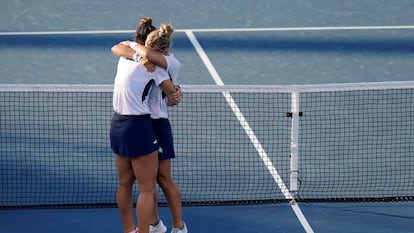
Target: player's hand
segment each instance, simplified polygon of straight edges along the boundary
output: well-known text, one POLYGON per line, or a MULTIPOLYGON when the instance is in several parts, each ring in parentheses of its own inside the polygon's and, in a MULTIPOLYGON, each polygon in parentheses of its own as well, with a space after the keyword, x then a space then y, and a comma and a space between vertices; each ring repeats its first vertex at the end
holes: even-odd
POLYGON ((181 102, 183 94, 182 93, 180 86, 177 85, 175 86, 176 92, 171 95, 168 99, 168 105, 171 106, 177 105, 181 102))
POLYGON ((175 90, 177 91, 173 94, 174 98, 175 98, 179 101, 177 102, 181 102, 183 94, 181 90, 181 87, 179 85, 175 85, 175 90))

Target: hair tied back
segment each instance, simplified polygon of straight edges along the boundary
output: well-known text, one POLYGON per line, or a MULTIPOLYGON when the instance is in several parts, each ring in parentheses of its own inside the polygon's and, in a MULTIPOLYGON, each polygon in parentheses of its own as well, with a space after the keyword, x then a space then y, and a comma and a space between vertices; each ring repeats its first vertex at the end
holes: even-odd
POLYGON ((168 38, 169 36, 161 27, 159 30, 159 37, 164 38, 168 38))

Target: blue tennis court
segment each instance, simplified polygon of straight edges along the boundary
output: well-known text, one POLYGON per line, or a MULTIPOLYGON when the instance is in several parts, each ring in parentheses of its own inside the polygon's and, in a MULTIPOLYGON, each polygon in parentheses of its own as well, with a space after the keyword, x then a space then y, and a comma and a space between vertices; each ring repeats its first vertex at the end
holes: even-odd
MULTIPOLYGON (((413 202, 399 202, 397 203, 354 203, 330 204, 324 203, 302 204, 301 208, 308 219, 314 232, 398 232, 405 233, 412 232, 413 202)), ((216 230, 222 232, 261 232, 265 233, 278 232, 305 232, 290 208, 287 204, 242 206, 183 207, 184 218, 193 232, 207 233, 216 230)), ((58 232, 63 229, 67 232, 120 232, 122 228, 116 208, 108 209, 74 209, 20 210, 9 210, 1 211, 1 232, 17 233, 24 232, 30 227, 32 232, 58 232)), ((160 208, 160 214, 166 224, 171 222, 167 208, 160 208)))
MULTIPOLYGON (((117 59, 110 51, 111 45, 130 38, 140 16, 151 16, 156 24, 170 22, 175 28, 173 51, 183 64, 179 79, 181 85, 309 85, 368 82, 412 81, 412 66, 414 59, 414 4, 409 0, 395 2, 385 1, 260 1, 216 1, 198 2, 190 1, 170 2, 160 1, 146 2, 128 1, 121 3, 110 1, 60 1, 58 8, 54 1, 44 0, 37 2, 11 1, 0 10, 0 32, 1 84, 40 84, 110 85, 113 81, 117 59)), ((287 203, 238 205, 234 203, 216 204, 186 205, 182 211, 190 232, 265 232, 386 232, 405 233, 414 232, 414 204, 412 199, 345 202, 305 202, 294 205, 287 203)), ((109 193, 112 187, 98 182, 93 184, 86 182, 90 177, 99 181, 95 174, 86 172, 88 160, 79 156, 88 152, 89 144, 98 144, 97 153, 107 153, 104 130, 100 139, 86 135, 82 138, 67 137, 63 150, 56 149, 55 153, 74 153, 73 160, 55 164, 45 173, 36 173, 36 164, 43 164, 42 159, 26 160, 23 167, 10 167, 14 150, 16 159, 28 151, 41 157, 43 147, 37 144, 47 144, 60 143, 49 138, 46 132, 40 130, 24 138, 33 147, 3 148, 1 166, 1 205, 19 205, 4 202, 15 199, 3 190, 14 190, 15 197, 24 197, 27 202, 48 199, 66 203, 77 202, 76 190, 89 186, 96 192, 109 193), (58 172, 66 163, 76 166, 83 176, 65 185, 53 180, 55 173, 59 179, 70 179, 71 173, 58 172), (29 190, 21 190, 8 180, 39 175, 40 179, 27 179, 29 190), (64 190, 59 198, 50 190, 64 190), (47 193, 46 198, 35 194, 39 190, 47 193)), ((117 209, 104 207, 97 208, 20 208, 0 210, 0 233, 44 232, 121 232, 122 228, 117 209)), ((265 167, 246 174, 238 174, 233 166, 245 167, 244 163, 262 163, 258 156, 250 160, 217 160, 211 167, 225 167, 225 175, 243 177, 240 182, 252 180, 265 187, 265 193, 283 199, 285 194, 272 179, 265 167)), ((221 194, 215 188, 227 189, 231 184, 217 180, 217 187, 210 186, 213 181, 201 180, 198 188, 205 192, 192 197, 192 184, 182 186, 183 195, 189 194, 190 203, 221 194)), ((405 174, 384 173, 404 181, 407 187, 399 196, 412 195, 412 160, 407 160, 405 174)), ((289 141, 280 140, 271 148, 270 136, 255 132, 267 151, 272 150, 287 154, 289 141)), ((180 161, 180 166, 191 165, 189 172, 178 176, 197 175, 197 170, 204 170, 202 164, 180 161)), ((240 151, 256 151, 245 138, 235 138, 241 142, 240 151)), ((159 209, 161 217, 167 225, 171 223, 170 214, 164 206, 159 209)), ((275 120, 282 123, 274 128, 275 132, 289 127, 284 116, 275 120)), ((229 125, 206 125, 220 128, 229 127, 239 132, 237 119, 229 125)), ((187 147, 178 149, 200 154, 204 148, 187 147)), ((203 140, 225 141, 231 139, 208 135, 203 140)), ((277 166, 288 165, 288 157, 276 160, 277 166)), ((240 104, 241 110, 249 120, 249 109, 240 104)), ((4 127, 0 140, 9 141, 4 135, 11 129, 4 127)), ((255 130, 269 126, 253 122, 252 126, 255 130)), ((326 152, 310 152, 322 156, 314 161, 316 166, 326 152)), ((289 172, 281 172, 281 179, 288 182, 289 172)), ((94 165, 110 164, 111 156, 94 165)), ((233 97, 238 104, 244 99, 242 95, 233 97)), ((217 113, 224 116, 233 115, 230 111, 217 113)), ((16 118, 38 124, 35 119, 16 118)), ((283 102, 283 111, 288 112, 290 107, 283 102)), ((66 109, 84 107, 69 104, 66 109)), ((290 135, 274 134, 290 140, 290 135)), ((260 101, 264 106, 273 100, 260 101)), ((24 105, 25 109, 37 107, 24 105)), ((40 111, 36 117, 44 117, 40 111)), ((398 125, 397 129, 404 130, 403 126, 398 125)), ((354 172, 359 173, 356 163, 354 172)), ((397 116, 387 115, 391 120, 397 116)), ((364 185, 363 180, 355 186, 364 185)), ((102 199, 103 203, 112 200, 102 199)), ((364 151, 358 147, 352 149, 364 151)), ((410 100, 405 105, 412 105, 410 100)), ((411 117, 409 112, 404 117, 411 117)))

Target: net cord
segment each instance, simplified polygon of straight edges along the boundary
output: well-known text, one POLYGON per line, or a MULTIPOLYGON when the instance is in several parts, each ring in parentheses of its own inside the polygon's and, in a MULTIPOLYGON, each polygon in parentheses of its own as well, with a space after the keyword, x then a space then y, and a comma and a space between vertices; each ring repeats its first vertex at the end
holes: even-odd
MULTIPOLYGON (((228 92, 253 93, 289 93, 296 92, 300 93, 311 92, 349 91, 362 90, 401 89, 407 89, 414 88, 414 81, 395 81, 393 82, 377 82, 355 83, 333 84, 321 84, 299 85, 180 85, 183 91, 191 93, 198 92, 198 93, 207 92, 213 93, 228 92)), ((112 92, 113 88, 113 84, 30 84, 0 84, 0 91, 3 92, 53 92, 59 91, 70 92, 112 92)))

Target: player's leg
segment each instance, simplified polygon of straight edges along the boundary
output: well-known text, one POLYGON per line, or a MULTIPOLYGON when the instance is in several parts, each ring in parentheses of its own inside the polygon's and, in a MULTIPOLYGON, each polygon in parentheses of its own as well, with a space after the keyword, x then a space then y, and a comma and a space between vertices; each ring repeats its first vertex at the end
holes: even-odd
POLYGON ((156 190, 156 179, 158 167, 158 155, 157 151, 152 152, 152 153, 132 159, 133 170, 139 186, 139 194, 136 209, 138 221, 138 228, 140 233, 149 233, 149 226, 151 222, 152 218, 153 207, 156 200, 154 199, 156 190))
POLYGON ((118 176, 118 183, 116 195, 117 205, 123 225, 124 229, 124 232, 130 232, 135 229, 135 225, 133 217, 132 198, 132 191, 135 178, 132 168, 130 158, 121 156, 116 154, 116 161, 118 176))
POLYGON ((159 166, 157 178, 157 181, 161 188, 166 198, 166 200, 172 216, 173 224, 174 228, 182 228, 184 224, 182 220, 182 213, 181 194, 178 186, 174 180, 172 176, 171 169, 171 159, 165 160, 159 160, 159 166))
POLYGON ((161 219, 160 219, 158 211, 158 193, 156 192, 155 191, 154 196, 155 201, 154 204, 153 213, 151 221, 150 229, 150 233, 164 233, 167 231, 167 227, 166 227, 161 219))
MULTIPOLYGON (((159 119, 157 120, 153 120, 153 127, 157 137, 158 142, 161 148, 159 156, 159 166, 158 170, 157 181, 162 190, 164 194, 172 216, 173 223, 173 227, 180 229, 185 226, 185 225, 182 219, 182 213, 181 196, 179 188, 172 176, 172 163, 171 159, 175 158, 175 153, 174 149, 173 136, 171 125, 168 119, 159 119)), ((158 217, 158 213, 154 213, 155 216, 158 217)))

